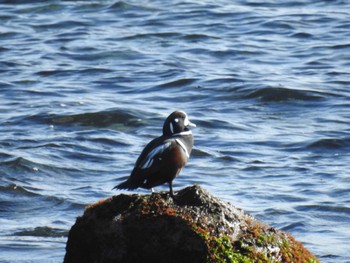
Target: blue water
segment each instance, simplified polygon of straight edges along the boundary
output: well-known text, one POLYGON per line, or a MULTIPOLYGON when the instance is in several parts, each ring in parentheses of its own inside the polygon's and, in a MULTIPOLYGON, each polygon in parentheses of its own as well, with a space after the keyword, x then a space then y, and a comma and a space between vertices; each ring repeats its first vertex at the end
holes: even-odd
MULTIPOLYGON (((164 119, 175 109, 185 110, 197 127, 193 129, 195 145, 190 162, 174 182, 175 190, 197 183, 215 195, 247 211, 265 222, 289 232, 324 262, 350 262, 350 58, 350 1, 290 0, 283 1, 237 0, 197 1, 193 0, 71 1, 0 1, 0 251, 0 262, 63 262, 67 233, 86 205, 121 192, 110 189, 129 174, 138 155, 146 143, 160 134, 164 119)), ((165 185, 156 190, 168 190, 165 185)))

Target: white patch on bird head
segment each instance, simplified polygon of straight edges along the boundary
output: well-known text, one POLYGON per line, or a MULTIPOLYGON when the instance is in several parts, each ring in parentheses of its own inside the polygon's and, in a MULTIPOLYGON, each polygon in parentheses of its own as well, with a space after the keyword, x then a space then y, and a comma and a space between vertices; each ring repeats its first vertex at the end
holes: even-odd
POLYGON ((190 122, 186 114, 184 121, 184 126, 188 126, 190 122))
POLYGON ((174 133, 174 130, 173 125, 170 121, 170 125, 169 123, 171 133, 174 133))

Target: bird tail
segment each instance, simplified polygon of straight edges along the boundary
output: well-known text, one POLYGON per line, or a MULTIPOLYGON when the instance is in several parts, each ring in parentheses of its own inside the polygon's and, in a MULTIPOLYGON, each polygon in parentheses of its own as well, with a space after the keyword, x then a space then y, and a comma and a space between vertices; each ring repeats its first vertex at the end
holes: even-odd
POLYGON ((115 186, 113 189, 122 189, 133 190, 139 187, 142 187, 143 183, 144 180, 141 178, 137 178, 137 180, 134 179, 136 178, 130 177, 129 179, 115 186))
POLYGON ((130 181, 127 181, 123 182, 115 186, 113 189, 125 189, 130 190, 138 188, 136 187, 131 187, 130 183, 128 182, 130 181))

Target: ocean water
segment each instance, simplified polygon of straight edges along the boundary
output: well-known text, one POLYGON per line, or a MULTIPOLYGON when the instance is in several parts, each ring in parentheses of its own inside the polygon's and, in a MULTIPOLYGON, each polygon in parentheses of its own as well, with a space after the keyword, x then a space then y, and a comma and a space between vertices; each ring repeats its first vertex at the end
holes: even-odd
MULTIPOLYGON (((195 144, 190 161, 174 183, 175 190, 197 183, 215 195, 243 209, 267 223, 289 232, 324 262, 350 262, 350 27, 350 1, 288 0, 284 1, 260 0, 219 0, 215 1, 177 0, 161 1, 157 0, 45 1, 16 0, 0 2, 0 262, 63 262, 68 230, 87 205, 120 192, 110 190, 129 174, 140 152, 147 142, 160 135, 164 119, 175 109, 185 110, 197 127, 193 129, 195 144)), ((156 191, 167 190, 167 186, 161 186, 156 191)), ((137 193, 149 193, 143 189, 137 193)))

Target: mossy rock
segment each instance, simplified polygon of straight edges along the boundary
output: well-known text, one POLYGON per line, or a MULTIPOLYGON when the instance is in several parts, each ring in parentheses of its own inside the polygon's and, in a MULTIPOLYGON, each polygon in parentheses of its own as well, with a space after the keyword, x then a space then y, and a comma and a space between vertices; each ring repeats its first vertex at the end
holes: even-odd
POLYGON ((320 262, 301 243, 297 241, 289 234, 260 222, 242 210, 235 207, 214 197, 197 185, 180 190, 174 200, 166 193, 154 193, 150 195, 127 195, 123 194, 106 199, 87 207, 83 216, 78 218, 75 224, 70 230, 66 250, 65 263, 121 262, 125 263, 132 262, 189 262, 193 263, 214 262, 248 263, 252 262, 320 262))

